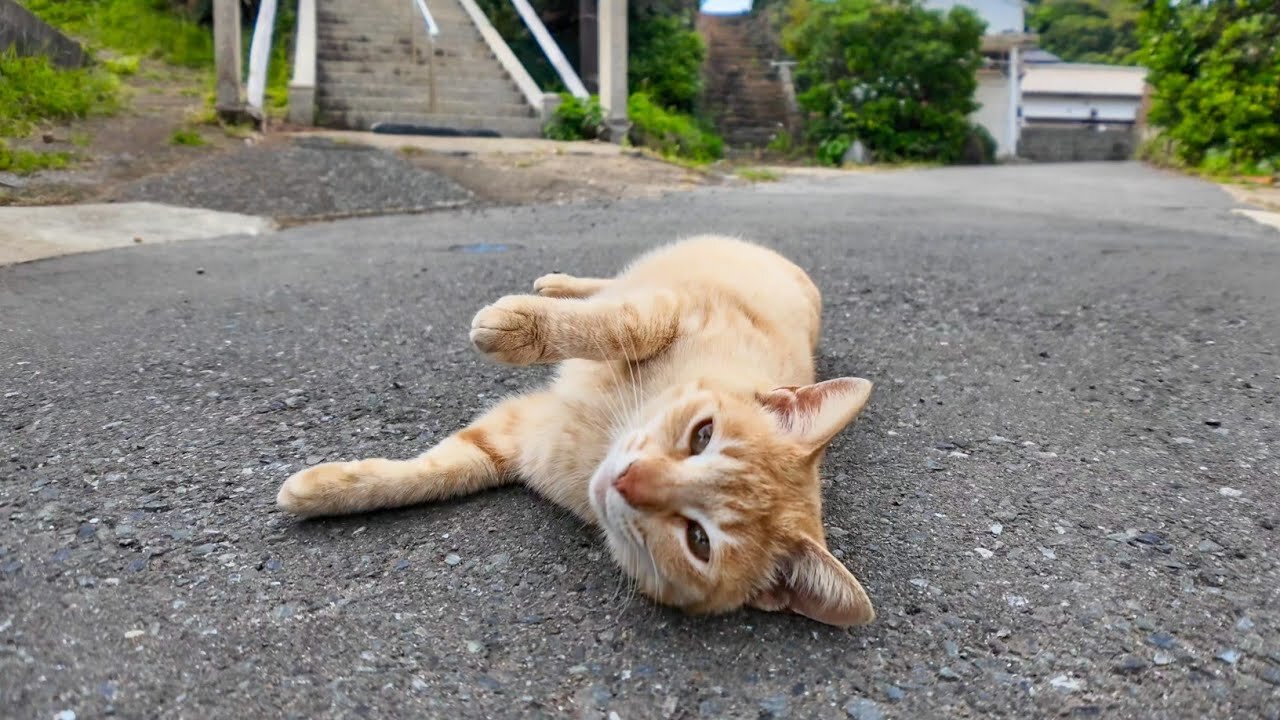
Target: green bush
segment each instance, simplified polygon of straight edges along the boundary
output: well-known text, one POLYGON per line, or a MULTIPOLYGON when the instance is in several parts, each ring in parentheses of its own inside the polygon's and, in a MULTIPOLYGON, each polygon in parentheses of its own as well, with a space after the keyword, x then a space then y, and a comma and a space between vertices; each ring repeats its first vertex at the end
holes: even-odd
POLYGON ((40 121, 61 121, 115 112, 120 106, 119 83, 115 76, 97 68, 63 69, 52 66, 44 56, 20 57, 12 49, 0 54, 0 136, 26 136, 40 121))
POLYGON ((683 159, 695 163, 707 163, 720 158, 723 153, 723 141, 717 134, 700 124, 693 116, 669 111, 655 103, 647 93, 639 92, 631 95, 628 105, 629 118, 633 124, 630 136, 633 143, 653 149, 667 157, 683 159))
POLYGON ((93 43, 127 54, 162 59, 173 64, 195 68, 212 67, 214 57, 212 35, 209 29, 200 26, 193 18, 175 10, 169 0, 24 0, 23 4, 42 19, 70 33, 84 37, 93 43))
POLYGON ((597 96, 592 96, 586 102, 567 93, 561 93, 561 104, 556 109, 543 131, 544 136, 550 139, 567 141, 584 140, 593 140, 601 137, 605 128, 604 123, 604 115, 597 96))
POLYGON ((861 140, 878 161, 958 161, 970 131, 969 115, 978 107, 974 100, 976 73, 981 64, 980 40, 985 26, 971 10, 957 6, 946 14, 924 9, 918 0, 888 3, 877 0, 846 0, 812 1, 798 0, 790 5, 789 20, 783 32, 783 43, 797 61, 795 72, 801 106, 808 111, 807 131, 823 162, 837 163, 855 139, 861 140))
POLYGON ((1238 0, 1234 2, 1176 3, 1166 0, 1150 0, 1139 21, 1139 33, 1143 44, 1137 58, 1149 70, 1148 81, 1154 89, 1148 116, 1150 123, 1161 130, 1160 153, 1183 165, 1218 173, 1262 174, 1275 172, 1280 165, 1280 42, 1280 17, 1273 0, 1238 0))
POLYGON ((629 45, 628 84, 632 92, 645 92, 657 105, 680 112, 693 112, 701 87, 701 67, 706 55, 705 43, 693 26, 691 13, 666 14, 655 8, 646 9, 638 7, 636 3, 629 3, 629 45))

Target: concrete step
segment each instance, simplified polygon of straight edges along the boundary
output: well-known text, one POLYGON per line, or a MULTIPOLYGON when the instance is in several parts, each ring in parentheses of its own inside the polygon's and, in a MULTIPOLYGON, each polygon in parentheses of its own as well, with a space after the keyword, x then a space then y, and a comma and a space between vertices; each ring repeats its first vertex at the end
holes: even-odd
MULTIPOLYGON (((318 80, 321 87, 332 85, 338 87, 371 85, 386 86, 428 86, 432 81, 432 77, 425 66, 392 66, 366 65, 359 69, 347 70, 334 70, 322 64, 317 71, 318 80)), ((518 93, 518 87, 511 79, 497 73, 461 72, 448 68, 438 68, 435 73, 436 87, 465 89, 472 88, 478 91, 492 91, 509 90, 518 93)))
MULTIPOLYGON (((430 77, 431 68, 425 63, 412 63, 408 61, 401 63, 388 63, 388 61, 350 60, 323 58, 316 62, 316 70, 327 82, 375 82, 394 83, 401 82, 403 78, 419 78, 425 81, 430 77)), ((489 81, 516 84, 503 68, 477 63, 434 63, 435 77, 443 81, 456 78, 457 85, 467 85, 489 81)))
POLYGON ((369 130, 377 122, 416 124, 461 129, 482 129, 494 131, 508 137, 541 137, 542 122, 535 118, 500 118, 476 116, 460 116, 419 113, 326 112, 321 110, 318 114, 318 121, 322 126, 364 130, 369 130))
MULTIPOLYGON (((437 84, 438 97, 467 102, 509 102, 515 104, 525 104, 523 95, 518 92, 513 84, 505 84, 498 82, 489 82, 481 85, 463 84, 441 82, 437 84)), ((420 84, 402 83, 380 83, 350 84, 324 83, 317 90, 318 97, 339 97, 394 98, 427 93, 430 83, 425 82, 420 84)))
MULTIPOLYGON (((322 111, 342 112, 399 113, 434 113, 428 96, 424 94, 395 99, 385 98, 360 98, 356 97, 342 98, 326 97, 317 99, 317 107, 322 111)), ((437 99, 434 114, 457 116, 485 116, 505 118, 532 118, 537 116, 529 106, 509 103, 478 103, 437 99)))

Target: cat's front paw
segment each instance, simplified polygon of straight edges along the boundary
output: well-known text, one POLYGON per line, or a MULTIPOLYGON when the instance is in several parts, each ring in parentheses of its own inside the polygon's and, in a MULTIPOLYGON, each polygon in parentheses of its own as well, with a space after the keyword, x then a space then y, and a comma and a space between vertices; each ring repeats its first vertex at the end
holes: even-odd
POLYGON ((581 292, 578 286, 577 279, 572 276, 556 272, 541 276, 535 280, 533 286, 534 292, 543 297, 562 298, 575 298, 580 296, 581 292))
POLYGON ((480 310, 473 319, 470 332, 470 340, 478 350, 499 362, 512 365, 524 365, 546 360, 546 310, 544 306, 545 299, 531 296, 507 296, 480 310))
POLYGON ((347 463, 331 462, 314 466, 298 472, 289 477, 282 485, 277 496, 277 505, 287 512, 306 517, 329 514, 337 512, 334 506, 342 491, 348 484, 351 475, 347 468, 347 463))

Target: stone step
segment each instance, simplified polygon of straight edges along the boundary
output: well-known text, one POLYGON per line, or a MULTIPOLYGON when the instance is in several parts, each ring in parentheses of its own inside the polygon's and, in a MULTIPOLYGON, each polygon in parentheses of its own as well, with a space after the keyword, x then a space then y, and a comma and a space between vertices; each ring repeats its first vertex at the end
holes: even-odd
POLYGON ((368 130, 375 124, 381 122, 414 124, 461 129, 482 129, 494 131, 508 137, 541 137, 542 122, 535 118, 497 118, 485 116, 461 116, 420 113, 331 112, 319 111, 318 121, 324 126, 368 130))

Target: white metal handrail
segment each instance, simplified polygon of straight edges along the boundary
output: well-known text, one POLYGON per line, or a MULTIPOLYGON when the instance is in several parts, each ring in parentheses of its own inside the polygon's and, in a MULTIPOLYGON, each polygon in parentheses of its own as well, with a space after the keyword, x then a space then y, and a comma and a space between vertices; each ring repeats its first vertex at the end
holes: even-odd
POLYGON ((537 41, 542 50, 557 72, 571 94, 580 99, 586 99, 589 95, 585 86, 530 4, 527 0, 511 0, 511 2, 537 41))
POLYGON ((425 1, 426 0, 414 0, 424 20, 428 35, 432 38, 439 36, 439 29, 425 1))
POLYGON ((247 89, 247 103, 250 109, 260 114, 263 114, 266 80, 277 4, 275 0, 261 0, 251 44, 247 89))

